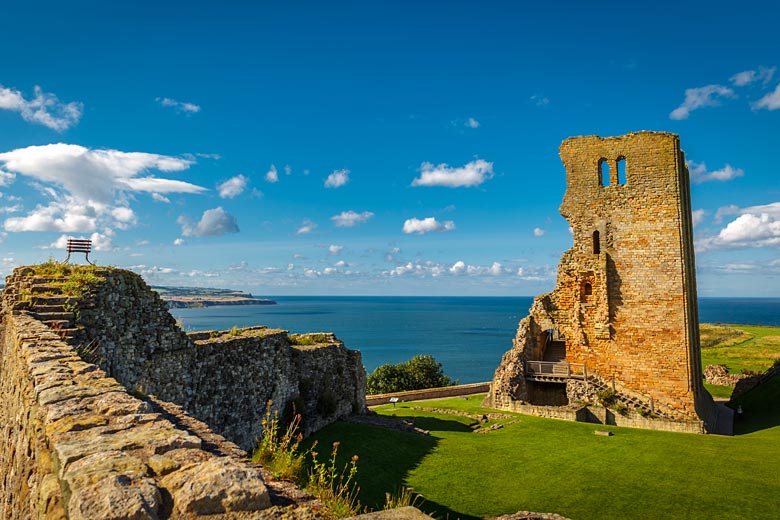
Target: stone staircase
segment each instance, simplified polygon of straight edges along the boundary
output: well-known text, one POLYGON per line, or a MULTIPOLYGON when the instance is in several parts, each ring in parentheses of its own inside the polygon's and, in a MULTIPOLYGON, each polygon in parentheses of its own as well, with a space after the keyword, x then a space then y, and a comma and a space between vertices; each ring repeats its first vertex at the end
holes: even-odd
POLYGON ((40 321, 56 332, 62 339, 72 344, 77 343, 83 339, 83 332, 77 325, 79 314, 80 298, 74 298, 63 293, 63 284, 68 281, 68 277, 54 277, 34 275, 17 278, 8 277, 6 293, 4 304, 6 308, 16 312, 21 312, 29 315, 40 321))
POLYGON ((614 392, 613 402, 619 403, 632 410, 641 411, 640 413, 646 415, 653 415, 657 417, 671 419, 677 419, 679 415, 667 407, 654 402, 652 398, 648 396, 644 396, 624 388, 619 384, 608 382, 601 378, 595 375, 589 374, 586 380, 588 386, 592 388, 594 395, 600 391, 607 391, 614 392))

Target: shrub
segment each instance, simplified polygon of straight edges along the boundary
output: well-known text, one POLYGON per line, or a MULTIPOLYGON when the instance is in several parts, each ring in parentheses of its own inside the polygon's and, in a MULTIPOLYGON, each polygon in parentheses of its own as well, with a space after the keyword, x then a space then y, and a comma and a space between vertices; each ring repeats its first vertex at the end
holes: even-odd
POLYGON ((616 395, 615 391, 608 389, 604 389, 597 392, 597 396, 599 403, 603 406, 608 407, 614 403, 616 395))
POLYGON ((442 364, 438 362, 430 355, 418 355, 408 361, 397 364, 386 364, 378 367, 367 377, 367 394, 375 394, 396 392, 448 386, 458 383, 443 373, 442 364))

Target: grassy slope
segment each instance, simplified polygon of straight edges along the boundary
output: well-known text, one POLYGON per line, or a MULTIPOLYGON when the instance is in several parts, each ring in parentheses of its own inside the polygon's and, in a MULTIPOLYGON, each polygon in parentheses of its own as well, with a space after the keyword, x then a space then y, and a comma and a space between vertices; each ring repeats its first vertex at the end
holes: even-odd
MULTIPOLYGON (((423 495, 427 501, 420 507, 440 518, 479 517, 529 510, 557 513, 580 520, 594 518, 774 518, 780 507, 780 482, 774 461, 780 460, 780 408, 776 405, 780 392, 780 382, 743 402, 746 413, 739 431, 750 432, 733 438, 659 432, 566 422, 519 415, 518 422, 484 435, 471 434, 471 418, 414 411, 411 406, 434 406, 430 403, 409 403, 382 407, 379 413, 413 417, 418 426, 432 431, 429 437, 343 423, 336 423, 315 435, 323 447, 338 439, 345 459, 355 453, 360 456, 358 477, 364 503, 376 508, 382 504, 385 492, 404 483, 423 495), (593 430, 607 428, 616 433, 613 437, 595 436, 593 430)), ((435 406, 480 413, 481 396, 436 401, 435 406)))
POLYGON ((780 328, 772 327, 736 325, 721 325, 701 324, 702 345, 706 345, 712 342, 716 343, 711 346, 703 346, 702 351, 702 362, 704 366, 711 364, 726 364, 732 373, 738 373, 743 370, 764 371, 771 366, 774 360, 780 358, 780 328), (735 332, 744 333, 737 337, 728 337, 735 332))

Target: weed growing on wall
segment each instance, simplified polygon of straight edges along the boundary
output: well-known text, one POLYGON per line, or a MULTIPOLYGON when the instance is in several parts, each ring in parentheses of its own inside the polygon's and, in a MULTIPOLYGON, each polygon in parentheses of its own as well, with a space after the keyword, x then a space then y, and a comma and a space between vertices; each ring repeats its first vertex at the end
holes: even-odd
MULTIPOLYGON (((335 441, 332 445, 330 460, 320 462, 316 451, 311 452, 312 462, 307 489, 320 499, 323 503, 333 514, 335 518, 346 518, 361 514, 362 507, 358 498, 359 488, 355 483, 358 456, 354 455, 351 460, 340 470, 336 463, 339 442, 335 441)), ((316 443, 312 448, 316 447, 316 443)))
POLYGON ((292 418, 285 429, 281 428, 277 412, 272 413, 272 401, 268 400, 266 412, 262 421, 263 431, 260 442, 252 457, 253 462, 260 463, 277 478, 294 482, 301 484, 305 482, 304 476, 304 461, 308 452, 298 453, 298 447, 303 435, 298 432, 302 416, 294 410, 292 418))

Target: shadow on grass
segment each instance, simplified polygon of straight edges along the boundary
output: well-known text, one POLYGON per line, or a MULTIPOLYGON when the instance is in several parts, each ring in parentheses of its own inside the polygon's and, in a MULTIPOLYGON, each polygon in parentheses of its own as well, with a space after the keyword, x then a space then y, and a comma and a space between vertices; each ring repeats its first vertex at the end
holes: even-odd
POLYGON ((743 411, 742 416, 735 418, 734 433, 740 435, 751 433, 780 426, 780 392, 780 375, 776 375, 728 404, 735 410, 741 405, 743 411))
POLYGON ((385 503, 385 494, 397 492, 404 486, 407 475, 438 445, 436 437, 398 431, 375 426, 337 422, 319 431, 303 442, 302 447, 307 450, 315 441, 322 460, 326 452, 330 454, 330 448, 334 442, 339 441, 337 465, 340 469, 346 465, 354 454, 359 456, 356 480, 360 488, 359 497, 362 504, 373 510, 381 510, 385 503))
POLYGON ((416 507, 425 513, 437 520, 478 520, 479 518, 454 511, 447 507, 432 501, 424 500, 417 503, 416 507))
MULTIPOLYGON (((395 417, 412 422, 418 428, 432 432, 471 432, 472 428, 468 425, 456 420, 452 420, 426 416, 408 416, 407 415, 389 415, 395 417)), ((479 424, 474 421, 474 425, 479 424)))

